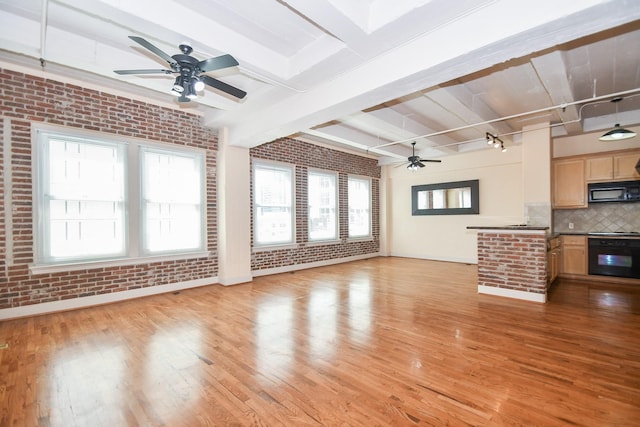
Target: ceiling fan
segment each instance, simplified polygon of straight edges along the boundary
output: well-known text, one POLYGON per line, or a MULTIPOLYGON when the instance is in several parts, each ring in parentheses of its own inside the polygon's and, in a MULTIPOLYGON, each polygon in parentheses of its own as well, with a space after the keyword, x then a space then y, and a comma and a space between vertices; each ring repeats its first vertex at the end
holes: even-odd
POLYGON ((439 163, 442 161, 440 160, 422 159, 415 154, 415 147, 416 143, 415 140, 412 144, 412 155, 407 158, 408 162, 407 168, 411 171, 416 171, 426 166, 422 162, 430 162, 439 163))
POLYGON ((126 70, 114 70, 114 72, 121 75, 136 74, 178 74, 171 90, 172 95, 178 96, 178 102, 188 102, 193 99, 197 98, 197 92, 202 90, 207 85, 240 99, 246 97, 246 92, 202 73, 232 67, 239 65, 236 59, 227 54, 200 61, 190 55, 193 50, 191 46, 185 43, 178 45, 182 53, 170 56, 143 38, 135 36, 129 36, 129 38, 168 62, 171 69, 148 69, 126 70))

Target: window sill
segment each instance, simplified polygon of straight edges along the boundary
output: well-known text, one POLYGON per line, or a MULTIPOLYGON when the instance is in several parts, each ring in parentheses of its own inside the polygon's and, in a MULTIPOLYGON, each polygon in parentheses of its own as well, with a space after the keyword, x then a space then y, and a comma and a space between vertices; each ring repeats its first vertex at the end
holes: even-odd
POLYGON ((342 242, 341 240, 337 239, 334 239, 330 240, 318 240, 308 241, 305 246, 321 246, 328 245, 341 244, 342 242))
POLYGON ((203 251, 201 252, 196 252, 154 256, 147 256, 132 258, 125 258, 99 261, 79 262, 60 264, 46 264, 37 265, 33 264, 28 267, 31 274, 43 274, 76 271, 100 268, 106 268, 151 263, 156 262, 175 261, 198 258, 205 258, 210 256, 211 251, 203 251))
POLYGON ((371 236, 364 236, 360 237, 354 237, 348 238, 347 242, 363 242, 374 241, 374 238, 371 236))

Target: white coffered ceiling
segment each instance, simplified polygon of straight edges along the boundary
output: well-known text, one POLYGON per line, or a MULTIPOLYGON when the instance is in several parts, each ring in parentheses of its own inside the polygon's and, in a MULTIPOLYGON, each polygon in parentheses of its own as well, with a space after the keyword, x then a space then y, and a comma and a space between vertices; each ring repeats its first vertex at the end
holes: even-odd
POLYGON ((0 66, 77 82, 93 87, 202 113, 207 126, 227 128, 231 145, 252 147, 287 135, 379 156, 382 163, 406 157, 414 140, 421 155, 439 157, 462 151, 486 149, 485 132, 496 134, 509 143, 518 143, 523 125, 550 121, 554 136, 611 128, 616 122, 626 126, 640 125, 640 4, 637 0, 581 1, 532 0, 219 0, 0 0, 0 66), (169 93, 173 77, 164 75, 117 75, 112 70, 166 68, 168 63, 128 38, 129 34, 142 37, 170 55, 179 53, 178 45, 187 40, 194 49, 193 57, 204 59, 227 53, 236 57, 240 66, 207 74, 249 93, 241 102, 210 88, 194 102, 180 104, 169 93), (617 93, 625 99, 615 104, 609 101, 617 93))

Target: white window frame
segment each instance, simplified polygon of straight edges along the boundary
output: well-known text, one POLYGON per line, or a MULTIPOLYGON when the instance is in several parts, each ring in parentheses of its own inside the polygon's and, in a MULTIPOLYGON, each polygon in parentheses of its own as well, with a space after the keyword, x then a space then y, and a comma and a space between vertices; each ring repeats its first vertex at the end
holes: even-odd
POLYGON ((205 150, 188 147, 177 148, 172 145, 131 138, 118 137, 101 133, 48 125, 32 125, 34 182, 33 187, 34 242, 34 261, 29 270, 35 274, 64 271, 72 271, 82 269, 136 264, 147 261, 175 260, 209 256, 206 246, 206 201, 205 150), (45 198, 45 181, 48 170, 48 153, 45 149, 50 138, 73 141, 118 146, 123 154, 124 172, 125 247, 124 252, 110 256, 82 256, 60 259, 52 258, 48 252, 45 198), (166 251, 155 253, 145 252, 141 247, 143 228, 141 210, 141 171, 139 151, 141 147, 197 157, 200 163, 201 194, 200 219, 201 241, 197 248, 186 250, 166 251))
POLYGON ((296 231, 295 204, 296 203, 295 180, 296 180, 295 167, 289 164, 262 160, 254 160, 252 167, 253 192, 252 196, 253 200, 253 242, 255 248, 270 248, 284 246, 291 246, 295 245, 296 231), (263 207, 267 207, 260 204, 257 199, 259 193, 257 184, 258 170, 269 170, 288 172, 290 177, 289 195, 289 204, 273 205, 270 207, 281 208, 289 208, 289 236, 284 239, 269 241, 261 241, 260 236, 262 232, 260 229, 261 225, 259 222, 259 210, 263 207))
MULTIPOLYGON (((57 264, 70 262, 120 258, 127 255, 127 243, 128 225, 126 205, 129 203, 126 191, 126 145, 116 141, 101 140, 51 132, 37 132, 36 154, 38 158, 36 169, 37 177, 34 187, 37 196, 34 202, 37 228, 34 232, 34 254, 37 264, 57 264), (53 249, 56 245, 51 236, 55 233, 53 223, 53 204, 63 204, 66 208, 77 207, 77 213, 66 220, 58 219, 57 223, 62 221, 64 228, 82 229, 87 217, 81 214, 89 205, 101 201, 113 204, 115 210, 120 212, 113 219, 119 221, 120 247, 116 250, 106 250, 101 253, 84 252, 83 247, 79 248, 82 254, 56 254, 53 249), (91 192, 91 188, 80 188, 87 182, 77 181, 74 188, 65 191, 58 182, 57 191, 52 188, 56 183, 49 180, 52 170, 51 151, 53 143, 76 144, 82 151, 100 148, 112 151, 117 159, 112 165, 113 185, 106 187, 99 191, 91 192), (104 193, 114 193, 110 197, 104 193)), ((90 163, 91 159, 78 160, 79 167, 75 170, 79 173, 91 175, 91 168, 83 168, 84 160, 90 163)), ((67 167, 72 168, 73 156, 70 154, 63 167, 66 175, 67 167)), ((83 158, 81 153, 78 157, 83 158)))
POLYGON ((348 196, 347 195, 348 205, 348 235, 349 239, 367 239, 372 237, 372 179, 368 177, 349 175, 348 178, 347 190, 348 196), (360 234, 355 234, 351 225, 352 195, 350 190, 351 182, 356 182, 354 181, 366 182, 368 187, 368 204, 367 208, 368 212, 368 231, 366 234, 358 233, 360 234))
MULTIPOLYGON (((154 255, 198 251, 203 250, 205 243, 204 237, 205 197, 204 157, 201 153, 163 148, 147 145, 140 145, 138 150, 139 154, 140 202, 140 235, 139 252, 145 255, 154 255), (147 171, 144 159, 147 153, 151 155, 158 155, 176 159, 180 158, 192 161, 194 165, 194 176, 190 185, 197 187, 192 192, 190 188, 171 188, 172 182, 164 183, 168 195, 161 200, 155 200, 166 209, 178 208, 180 206, 193 206, 198 214, 194 220, 198 223, 192 246, 184 246, 180 248, 167 248, 154 250, 150 248, 146 238, 149 233, 149 216, 148 205, 154 201, 149 200, 150 195, 146 191, 146 177, 147 171)), ((172 216, 164 216, 158 221, 170 227, 180 224, 179 218, 172 216)))
POLYGON ((308 169, 307 174, 307 205, 308 227, 308 238, 309 242, 318 242, 337 241, 339 238, 339 204, 338 193, 339 191, 338 174, 334 172, 312 169, 308 169), (334 210, 333 215, 333 234, 330 236, 312 237, 312 220, 311 211, 313 208, 311 205, 311 197, 312 199, 311 190, 310 179, 312 176, 323 177, 327 177, 333 179, 333 206, 334 210))

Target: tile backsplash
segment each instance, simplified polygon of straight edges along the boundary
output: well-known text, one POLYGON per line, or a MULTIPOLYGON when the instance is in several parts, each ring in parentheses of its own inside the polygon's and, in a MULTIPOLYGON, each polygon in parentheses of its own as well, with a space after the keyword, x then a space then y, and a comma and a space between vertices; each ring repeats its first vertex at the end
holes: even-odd
POLYGON ((558 209, 553 211, 553 231, 558 232, 626 232, 635 231, 640 232, 640 203, 606 203, 592 204, 586 209, 558 209), (573 229, 569 228, 570 223, 573 223, 573 229))
POLYGON ((524 207, 524 215, 526 219, 526 224, 533 226, 542 226, 549 227, 551 223, 551 217, 552 209, 550 203, 527 203, 524 207))

